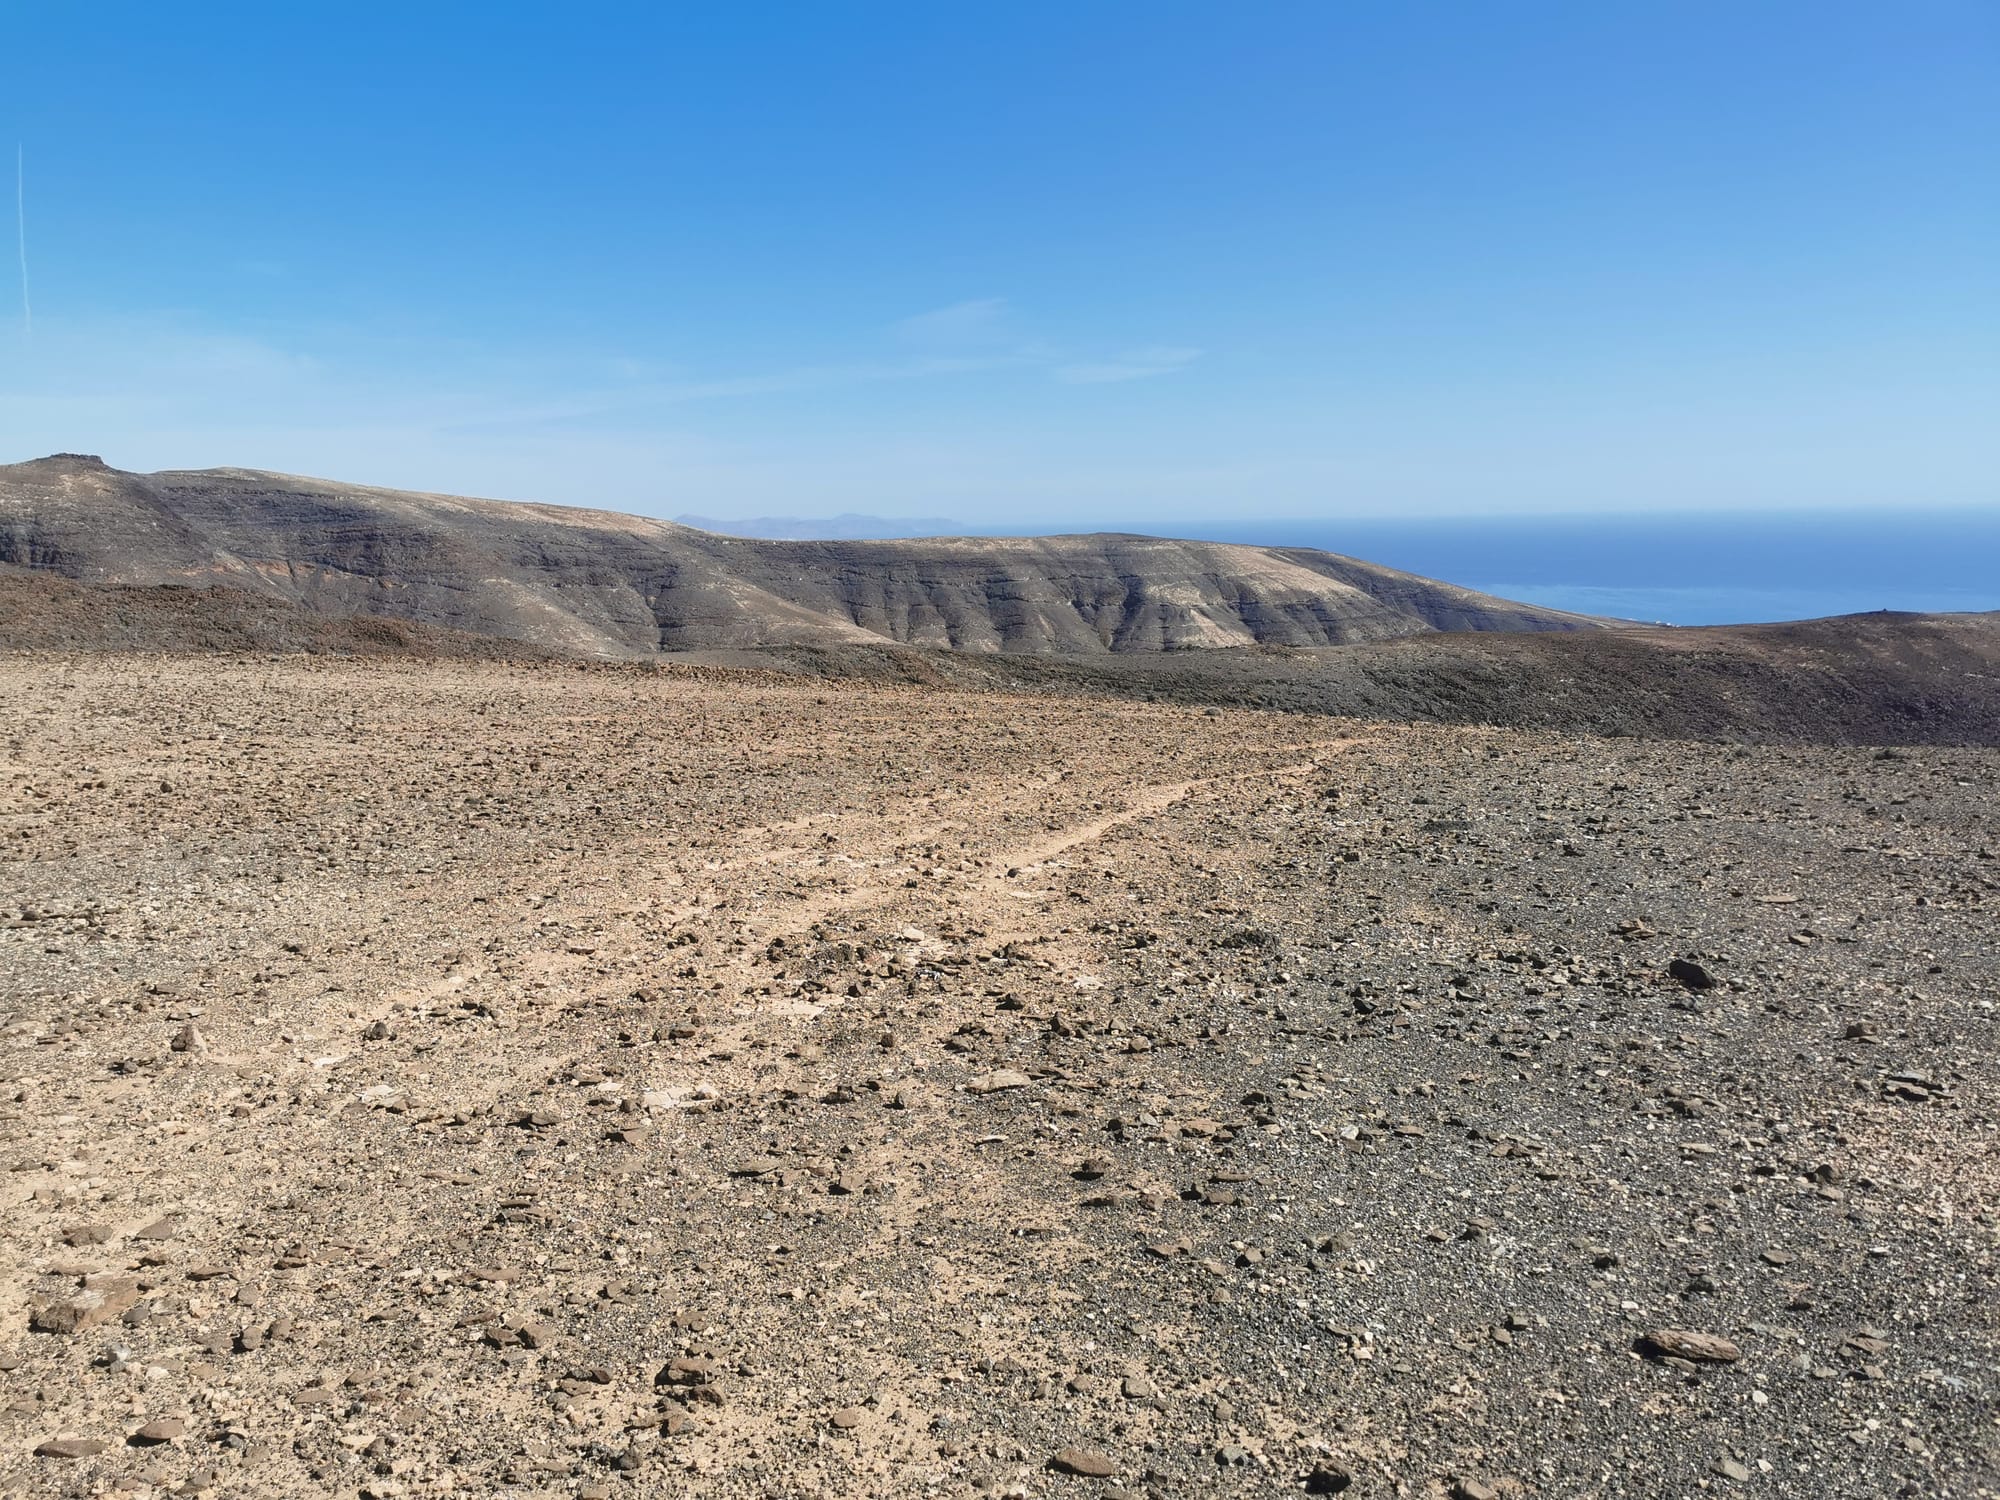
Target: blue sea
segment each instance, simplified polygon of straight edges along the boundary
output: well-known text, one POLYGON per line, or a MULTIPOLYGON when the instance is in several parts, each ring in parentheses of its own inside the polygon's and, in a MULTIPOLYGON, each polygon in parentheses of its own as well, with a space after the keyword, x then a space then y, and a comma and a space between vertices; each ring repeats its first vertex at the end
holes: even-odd
POLYGON ((2000 508, 1888 513, 1692 513, 1669 517, 1605 518, 1571 516, 1412 520, 1171 522, 1156 528, 1114 527, 1211 540, 1320 548, 1527 602, 1593 614, 1685 625, 1793 620, 1878 610, 1965 611, 2000 609, 2000 508))

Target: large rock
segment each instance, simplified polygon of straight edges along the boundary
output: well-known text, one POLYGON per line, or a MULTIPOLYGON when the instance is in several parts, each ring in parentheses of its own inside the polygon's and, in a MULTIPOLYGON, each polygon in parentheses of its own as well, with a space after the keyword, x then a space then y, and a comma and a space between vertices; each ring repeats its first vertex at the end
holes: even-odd
POLYGON ((139 1295, 137 1281, 131 1277, 93 1278, 94 1284, 86 1287, 73 1297, 39 1303, 31 1312, 31 1327, 38 1331, 66 1335, 82 1333, 119 1317, 137 1303, 139 1295))

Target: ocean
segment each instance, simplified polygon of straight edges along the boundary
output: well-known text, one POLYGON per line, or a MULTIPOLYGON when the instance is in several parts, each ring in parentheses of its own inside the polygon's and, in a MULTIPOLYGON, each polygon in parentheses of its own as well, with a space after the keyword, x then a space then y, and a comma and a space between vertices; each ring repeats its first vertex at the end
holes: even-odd
POLYGON ((1968 611, 2000 609, 2000 509, 1957 511, 1715 514, 1605 518, 1570 516, 1411 520, 1170 522, 1155 527, 1104 527, 1231 542, 1320 548, 1530 603, 1600 615, 1682 625, 1779 621, 1883 610, 1968 611))

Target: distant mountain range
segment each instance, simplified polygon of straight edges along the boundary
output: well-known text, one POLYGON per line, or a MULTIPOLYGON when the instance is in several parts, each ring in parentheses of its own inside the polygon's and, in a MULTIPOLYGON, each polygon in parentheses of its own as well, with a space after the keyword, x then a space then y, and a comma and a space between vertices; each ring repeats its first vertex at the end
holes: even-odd
POLYGON ((677 524, 717 534, 756 539, 809 540, 904 539, 962 534, 966 529, 958 522, 943 518, 898 519, 848 512, 829 518, 770 517, 730 520, 685 514, 674 518, 677 524))
POLYGON ((241 469, 125 473, 87 455, 61 455, 0 468, 0 562, 93 584, 223 586, 273 598, 328 618, 373 617, 526 642, 549 650, 612 657, 750 647, 902 644, 987 653, 1077 655, 1249 645, 1325 646, 1447 631, 1568 631, 1600 628, 1601 620, 1509 601, 1314 549, 1267 547, 1120 535, 849 540, 733 539, 673 522, 586 509, 404 492, 241 469))

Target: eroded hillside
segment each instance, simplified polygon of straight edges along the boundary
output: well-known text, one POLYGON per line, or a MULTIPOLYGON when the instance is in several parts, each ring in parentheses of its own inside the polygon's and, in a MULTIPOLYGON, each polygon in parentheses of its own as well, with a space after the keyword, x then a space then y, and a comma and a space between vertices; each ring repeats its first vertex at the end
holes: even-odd
POLYGON ((1318 646, 1448 630, 1573 630, 1602 623, 1500 599, 1326 553, 1117 535, 828 542, 742 540, 612 512, 410 493, 235 469, 131 475, 82 456, 64 455, 0 468, 0 562, 94 584, 221 585, 271 597, 328 617, 385 617, 601 657, 778 645, 908 644, 976 652, 1091 654, 1253 644, 1318 646))

